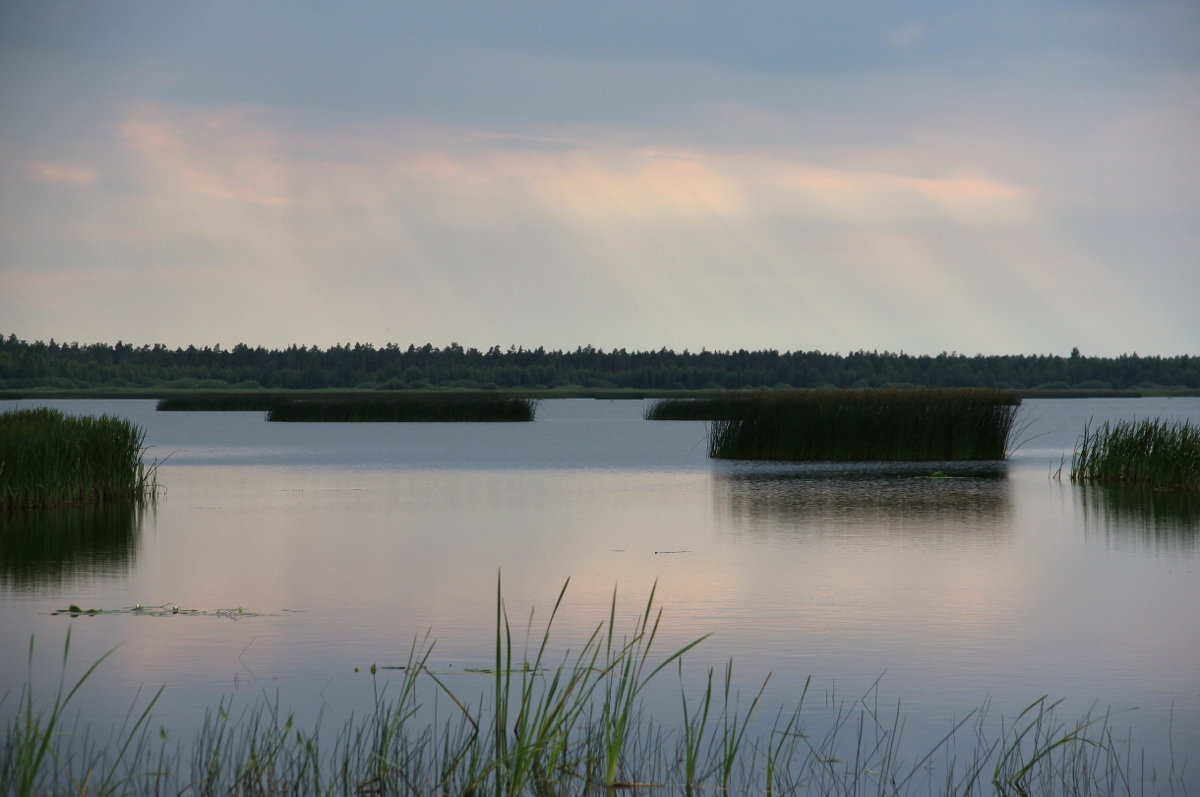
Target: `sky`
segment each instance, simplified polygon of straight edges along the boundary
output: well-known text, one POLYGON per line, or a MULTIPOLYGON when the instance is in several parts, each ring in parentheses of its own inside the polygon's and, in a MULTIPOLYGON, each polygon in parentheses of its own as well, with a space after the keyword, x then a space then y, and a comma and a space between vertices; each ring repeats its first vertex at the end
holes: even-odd
POLYGON ((545 0, 415 2, 7 0, 0 4, 0 334, 35 340, 205 346, 365 343, 699 350, 757 349, 987 354, 1200 354, 1200 6, 1195 0, 951 2, 616 0, 588 4, 545 0))

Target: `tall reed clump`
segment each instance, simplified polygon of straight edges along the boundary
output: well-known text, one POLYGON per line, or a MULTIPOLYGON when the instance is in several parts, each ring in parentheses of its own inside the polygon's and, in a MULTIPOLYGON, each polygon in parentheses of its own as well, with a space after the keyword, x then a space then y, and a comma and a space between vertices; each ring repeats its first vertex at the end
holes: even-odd
MULTIPOLYGON (((379 684, 372 666, 371 706, 332 734, 319 723, 306 729, 269 700, 235 713, 231 702, 221 701, 185 744, 151 731, 150 713, 159 695, 130 710, 124 725, 99 746, 88 741, 100 737, 66 722, 72 700, 100 663, 93 664, 72 686, 60 680, 57 694, 46 701, 27 686, 18 697, 16 716, 0 728, 0 794, 384 795, 598 795, 646 789, 665 794, 959 795, 991 793, 1027 797, 1031 794, 1132 795, 1181 787, 1181 771, 1153 772, 1128 742, 1114 740, 1105 715, 1065 723, 1056 715, 1058 704, 1041 697, 997 731, 986 719, 986 705, 949 724, 940 739, 913 750, 903 737, 904 716, 882 713, 876 685, 856 699, 845 700, 827 691, 816 727, 805 704, 809 683, 795 702, 770 715, 762 711, 766 683, 743 696, 735 685, 731 661, 720 678, 710 668, 703 694, 690 696, 684 684, 682 660, 704 637, 662 654, 653 648, 663 612, 653 610, 653 593, 628 633, 617 632, 616 605, 574 652, 552 653, 551 634, 566 588, 564 584, 543 631, 535 634, 531 611, 523 642, 515 641, 498 583, 492 668, 477 701, 454 694, 448 674, 431 670, 429 638, 412 644, 405 667, 393 670, 398 683, 379 684), (683 721, 646 716, 643 699, 655 678, 666 669, 679 670, 683 721)), ((30 641, 30 684, 34 676, 30 641)))
POLYGON ((525 422, 534 420, 538 403, 535 399, 491 394, 448 394, 338 396, 294 399, 279 403, 267 412, 266 420, 280 422, 525 422))
POLYGON ((709 454, 712 458, 795 461, 814 460, 849 461, 927 461, 1000 460, 1006 457, 1021 398, 1008 391, 968 389, 869 389, 798 391, 755 394, 738 399, 732 418, 713 421, 709 431, 709 454))
POLYGON ((1188 490, 1200 489, 1200 427, 1192 425, 1190 421, 1170 422, 1160 419, 1107 421, 1095 429, 1088 423, 1073 454, 1070 477, 1073 482, 1086 481, 1137 486, 1155 489, 1188 490))
POLYGON ((55 409, 37 408, 0 413, 0 508, 35 508, 51 506, 93 504, 122 501, 141 501, 152 495, 155 488, 155 467, 148 467, 142 462, 144 431, 128 420, 107 416, 68 416, 55 409))

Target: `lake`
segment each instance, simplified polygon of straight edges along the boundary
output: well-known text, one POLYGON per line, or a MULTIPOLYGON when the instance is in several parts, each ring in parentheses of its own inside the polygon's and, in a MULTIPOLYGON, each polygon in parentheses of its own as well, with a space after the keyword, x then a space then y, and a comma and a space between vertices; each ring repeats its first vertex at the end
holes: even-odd
MULTIPOLYGON (((1182 782, 1196 791, 1200 731, 1200 501, 1070 484, 1066 476, 1071 451, 1086 422, 1120 418, 1200 419, 1200 398, 1027 400, 1021 410, 1016 452, 1005 463, 797 465, 709 461, 703 422, 643 422, 641 401, 545 400, 532 424, 266 424, 261 413, 155 412, 153 401, 0 401, 0 409, 49 405, 70 413, 120 415, 142 425, 163 492, 146 513, 61 520, 49 531, 6 517, 0 576, 0 687, 16 692, 29 679, 28 642, 33 637, 34 685, 49 692, 57 683, 66 630, 72 630, 68 678, 117 645, 75 703, 81 723, 118 723, 137 700, 166 685, 153 719, 180 739, 223 700, 244 704, 275 698, 301 721, 336 720, 372 705, 371 665, 403 665, 415 637, 437 639, 430 661, 463 694, 484 688, 469 670, 491 664, 498 577, 514 629, 523 629, 532 608, 538 630, 565 581, 571 579, 552 639, 563 648, 577 645, 605 618, 617 590, 617 625, 631 628, 653 588, 664 617, 656 649, 666 652, 711 633, 684 661, 691 678, 733 659, 736 685, 750 695, 771 674, 763 700, 769 714, 797 698, 809 677, 819 705, 864 698, 905 717, 904 740, 916 750, 935 744, 951 723, 984 706, 997 723, 1043 695, 1065 699, 1059 711, 1069 719, 1110 710, 1113 732, 1146 752, 1139 764, 1160 774, 1191 759, 1182 782), (55 615, 69 604, 100 609, 178 605, 180 614, 55 615), (217 615, 215 609, 240 609, 255 616, 217 615)), ((680 682, 672 671, 645 699, 652 714, 678 715, 680 682)), ((11 694, 0 706, 5 721, 17 710, 11 694)))

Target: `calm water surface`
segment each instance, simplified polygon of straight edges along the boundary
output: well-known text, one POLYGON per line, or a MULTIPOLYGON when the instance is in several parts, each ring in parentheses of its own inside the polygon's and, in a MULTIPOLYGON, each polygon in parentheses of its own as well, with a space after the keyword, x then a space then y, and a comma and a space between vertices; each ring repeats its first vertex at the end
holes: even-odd
MULTIPOLYGON (((118 645, 78 701, 82 721, 104 723, 122 719, 139 692, 167 686, 154 718, 175 733, 188 732, 222 697, 252 704, 267 694, 304 719, 361 712, 372 704, 370 677, 354 668, 403 663, 415 637, 437 638, 431 663, 449 673, 490 664, 497 574, 515 626, 536 606, 539 623, 568 576, 571 581, 555 642, 575 646, 604 618, 616 587, 621 621, 630 631, 653 586, 664 613, 661 650, 712 634, 686 661, 695 674, 733 658, 739 685, 753 690, 769 672, 768 713, 795 700, 809 675, 818 691, 852 700, 871 690, 907 714, 906 734, 915 747, 941 736, 948 722, 988 703, 990 714, 1010 716, 1041 695, 1065 698, 1064 714, 1074 720, 1092 709, 1116 711, 1113 723, 1158 762, 1200 759, 1200 505, 1137 493, 1078 487, 1052 477, 1088 419, 1161 417, 1200 420, 1200 399, 1028 400, 1021 411, 1023 445, 1003 464, 892 466, 767 465, 708 461, 703 423, 642 421, 641 401, 547 400, 534 424, 267 424, 260 413, 155 413, 153 401, 2 402, 0 409, 48 404, 72 413, 124 415, 144 427, 165 493, 144 516, 57 517, 49 529, 6 518, 0 570, 0 692, 27 682, 27 642, 33 636, 35 682, 48 690, 56 684, 66 628, 72 628, 71 673, 118 645), (69 603, 102 609, 169 604, 204 610, 243 607, 269 616, 52 616, 69 603), (954 478, 928 479, 939 468, 954 478)), ((678 685, 672 675, 648 701, 655 714, 677 716, 678 685)), ((446 676, 463 692, 479 688, 479 676, 446 676)), ((0 705, 4 719, 16 709, 11 696, 0 705)))

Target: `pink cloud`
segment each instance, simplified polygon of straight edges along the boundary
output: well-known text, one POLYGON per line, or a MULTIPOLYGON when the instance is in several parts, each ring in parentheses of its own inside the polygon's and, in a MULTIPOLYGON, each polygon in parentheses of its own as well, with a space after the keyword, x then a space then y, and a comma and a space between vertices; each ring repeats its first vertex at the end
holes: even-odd
POLYGON ((97 170, 83 164, 75 163, 59 163, 36 162, 28 164, 27 168, 34 179, 42 182, 86 185, 94 183, 98 178, 99 174, 97 170))

